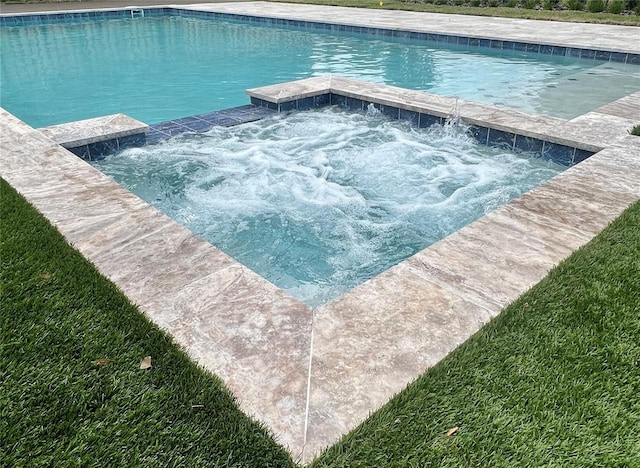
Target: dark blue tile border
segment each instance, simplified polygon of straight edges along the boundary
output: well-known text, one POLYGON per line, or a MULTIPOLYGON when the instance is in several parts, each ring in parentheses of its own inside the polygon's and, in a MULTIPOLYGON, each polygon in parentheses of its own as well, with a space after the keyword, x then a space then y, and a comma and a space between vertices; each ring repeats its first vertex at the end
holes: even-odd
POLYGON ((167 135, 171 136, 180 134, 191 130, 188 128, 190 127, 181 125, 175 121, 167 121, 152 126, 155 130, 167 135))
MULTIPOLYGON (((413 126, 424 128, 437 124, 443 124, 448 120, 442 117, 346 96, 335 93, 326 93, 321 95, 306 97, 277 104, 251 97, 252 104, 244 106, 207 113, 151 125, 145 134, 138 134, 68 149, 85 160, 95 160, 128 147, 155 143, 186 132, 197 133, 207 131, 214 126, 230 126, 258 120, 282 112, 297 110, 301 111, 326 107, 332 105, 352 111, 361 112, 366 111, 368 106, 372 104, 382 113, 390 118, 408 121, 413 126)), ((593 152, 482 126, 472 125, 469 132, 479 143, 512 151, 519 151, 536 154, 543 158, 568 167, 587 159, 593 152)))
MULTIPOLYGON (((147 135, 151 135, 150 139, 154 142, 184 133, 190 132, 195 133, 199 133, 207 131, 216 126, 231 126, 254 121, 276 114, 276 109, 271 109, 265 106, 248 105, 227 109, 159 123, 150 126, 147 135)), ((264 104, 268 101, 260 101, 264 104)))
MULTIPOLYGON (((291 26, 299 28, 365 34, 376 36, 404 38, 412 40, 446 43, 458 47, 480 47, 545 55, 563 56, 602 61, 612 61, 633 64, 640 64, 640 54, 624 53, 590 49, 584 49, 514 41, 497 40, 460 35, 460 36, 356 26, 315 21, 304 21, 227 13, 196 11, 170 7, 142 7, 134 10, 144 10, 144 17, 157 17, 166 15, 209 20, 214 19, 251 23, 268 26, 291 26)), ((27 25, 71 22, 83 20, 123 19, 132 17, 132 8, 108 11, 70 12, 57 12, 45 14, 0 16, 0 26, 22 26, 27 25)), ((133 14, 137 19, 141 16, 133 14)))
POLYGON ((285 102, 278 105, 278 110, 281 112, 285 112, 293 110, 297 110, 297 100, 292 100, 294 101, 285 102))
POLYGON ((314 96, 314 108, 327 106, 332 104, 331 103, 331 94, 322 94, 324 95, 314 96))
POLYGON ((573 48, 569 47, 571 48, 568 48, 566 54, 570 57, 580 58, 581 54, 581 49, 573 48))
POLYGON ((515 148, 521 151, 527 152, 542 153, 544 145, 544 141, 534 138, 520 135, 516 135, 515 144, 515 148))
POLYGON ((314 97, 309 97, 297 100, 297 110, 309 110, 314 108, 315 106, 315 102, 314 97))
POLYGON ((475 140, 484 145, 488 145, 489 128, 475 125, 470 127, 471 134, 475 140))
POLYGON ((496 147, 506 150, 512 151, 515 146, 516 134, 499 130, 493 129, 489 129, 489 133, 487 143, 489 146, 496 147))
POLYGON ((542 152, 542 156, 544 159, 548 159, 565 166, 571 166, 573 162, 573 157, 575 150, 575 148, 570 147, 563 145, 547 142, 545 140, 544 145, 542 152))
POLYGON ((84 145, 79 147, 67 148, 67 149, 77 156, 86 161, 91 161, 91 158, 89 149, 88 145, 84 145))
POLYGON ((552 49, 552 55, 557 56, 566 56, 568 48, 567 47, 553 46, 552 49))
MULTIPOLYGON (((504 149, 510 151, 518 151, 536 154, 543 158, 568 167, 586 159, 594 153, 590 151, 553 143, 536 138, 476 125, 471 125, 470 133, 479 143, 504 149)), ((437 124, 443 124, 448 120, 445 118, 392 106, 374 103, 364 99, 359 99, 341 95, 336 93, 331 93, 313 97, 313 101, 320 104, 313 107, 318 108, 333 105, 345 109, 362 112, 371 104, 382 113, 390 118, 404 120, 419 128, 424 128, 437 124)), ((304 98, 300 100, 294 100, 287 106, 279 103, 279 109, 300 109, 300 101, 309 102, 310 98, 304 98)))
POLYGON ((576 148, 573 155, 573 159, 572 163, 577 164, 585 160, 589 157, 595 153, 588 151, 576 148))
POLYGON ((102 159, 108 155, 129 147, 136 147, 143 146, 148 143, 147 136, 145 133, 140 133, 111 139, 71 148, 66 148, 70 151, 85 160, 89 161, 102 159))
POLYGON ((400 109, 397 107, 385 105, 381 105, 375 106, 375 104, 373 105, 384 115, 393 119, 397 120, 401 117, 399 117, 400 109))
POLYGON ((426 128, 436 124, 441 124, 442 122, 442 118, 428 114, 424 113, 420 113, 419 116, 419 128, 426 128))
POLYGON ((254 121, 274 115, 275 111, 250 105, 223 110, 150 125, 146 133, 136 134, 102 141, 77 147, 66 148, 83 159, 91 161, 103 158, 108 155, 129 147, 137 147, 155 143, 187 132, 198 133, 208 131, 214 126, 231 126, 254 121))
MULTIPOLYGON (((536 154, 540 157, 568 167, 587 159, 593 152, 553 143, 535 138, 475 125, 470 127, 470 134, 481 144, 502 148, 509 151, 519 151, 536 154)), ((419 128, 425 128, 435 124, 444 124, 448 119, 436 116, 386 105, 375 104, 368 101, 344 96, 332 93, 313 97, 313 101, 320 104, 313 108, 325 107, 332 104, 348 110, 361 112, 366 111, 368 105, 373 104, 377 109, 390 118, 404 120, 419 128)), ((299 105, 300 101, 310 102, 311 97, 295 101, 291 101, 292 105, 286 106, 280 105, 281 110, 285 108, 302 110, 299 105)), ((268 112, 265 116, 276 113, 265 108, 260 108, 268 112)))
POLYGON ((146 140, 147 144, 153 144, 163 140, 169 138, 169 135, 167 135, 155 129, 151 128, 150 127, 146 134, 146 140))
POLYGON ((625 63, 628 63, 636 65, 640 65, 640 54, 626 54, 627 58, 625 63))
POLYGON ((250 100, 252 105, 263 108, 265 108, 276 111, 278 110, 278 104, 268 101, 253 97, 251 97, 250 100))
POLYGON ((146 136, 143 132, 139 134, 135 134, 118 138, 117 140, 119 149, 131 147, 137 147, 142 146, 146 144, 146 136))
POLYGON ((526 46, 526 52, 530 52, 538 54, 541 50, 541 45, 537 44, 531 44, 527 43, 526 46))
POLYGON ((419 112, 403 109, 399 109, 399 119, 407 121, 413 126, 418 127, 420 120, 420 114, 419 112))
POLYGON ((341 108, 346 109, 353 111, 360 111, 365 109, 365 104, 363 100, 358 99, 340 95, 332 93, 330 99, 331 105, 335 105, 341 108))

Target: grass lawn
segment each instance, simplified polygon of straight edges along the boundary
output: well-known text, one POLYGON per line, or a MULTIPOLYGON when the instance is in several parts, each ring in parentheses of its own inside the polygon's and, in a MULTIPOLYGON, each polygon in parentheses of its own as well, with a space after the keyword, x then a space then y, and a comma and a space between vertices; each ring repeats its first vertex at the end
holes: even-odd
POLYGON ((294 465, 286 451, 275 443, 266 430, 239 411, 232 397, 217 378, 198 367, 161 331, 153 325, 107 280, 98 273, 49 223, 3 180, 0 184, 0 285, 0 466, 132 466, 285 467, 294 465), (151 355, 152 368, 140 370, 141 359, 151 355))
POLYGON ((313 466, 317 468, 328 466, 368 467, 372 466, 521 467, 555 466, 568 467, 640 467, 640 202, 637 202, 588 245, 578 251, 475 335, 330 449, 313 466))
MULTIPOLYGON (((640 466, 640 201, 604 231, 438 365, 426 373, 317 460, 314 467, 437 466, 640 466)), ((55 229, 3 180, 0 185, 2 231, 0 241, 0 459, 9 466, 31 465, 198 466, 287 467, 294 463, 261 426, 242 414, 219 380, 198 367, 63 239, 55 229), (141 359, 152 355, 152 369, 140 370, 141 359)))

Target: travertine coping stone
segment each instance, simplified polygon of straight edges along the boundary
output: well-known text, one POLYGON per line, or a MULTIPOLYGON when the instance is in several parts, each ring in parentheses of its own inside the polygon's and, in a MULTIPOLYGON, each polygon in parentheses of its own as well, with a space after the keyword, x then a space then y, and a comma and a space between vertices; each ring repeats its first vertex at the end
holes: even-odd
POLYGON ((111 115, 56 125, 38 129, 45 135, 57 143, 66 148, 72 148, 112 139, 145 133, 149 127, 148 125, 124 114, 119 113, 111 115))
MULTIPOLYGON (((260 99, 292 100, 330 92, 446 118, 457 111, 469 123, 601 151, 549 181, 325 305, 313 311, 162 214, 59 145, 45 133, 74 145, 102 141, 97 130, 72 138, 62 138, 64 126, 38 132, 0 108, 0 175, 37 207, 69 240, 157 324, 168 331, 196 361, 223 379, 247 413, 265 423, 294 456, 306 463, 460 344, 546 274, 548 270, 596 234, 640 196, 640 138, 630 136, 626 127, 635 119, 636 94, 569 121, 344 78, 327 76, 248 91, 260 99)), ((92 119, 109 132, 114 131, 100 119, 92 119)), ((116 126, 124 120, 112 115, 116 126)))
POLYGON ((246 94, 253 97, 278 104, 279 103, 321 95, 331 92, 331 83, 337 78, 332 75, 322 75, 322 76, 265 86, 246 90, 246 94))
POLYGON ((636 121, 636 124, 640 124, 640 91, 639 91, 623 97, 611 103, 609 103, 595 110, 594 112, 627 118, 636 121))
POLYGON ((344 24, 393 30, 415 31, 509 41, 622 52, 640 53, 640 41, 638 41, 638 28, 634 26, 570 23, 566 22, 458 15, 379 9, 342 7, 255 1, 183 5, 178 8, 185 9, 262 17, 291 19, 324 23, 344 24))
POLYGON ((603 123, 603 128, 610 128, 612 132, 618 132, 619 125, 628 126, 628 122, 623 122, 621 117, 602 115, 591 117, 591 113, 580 117, 576 122, 548 116, 527 113, 513 109, 473 102, 377 83, 373 83, 351 78, 328 75, 246 90, 247 94, 251 97, 278 104, 329 93, 363 100, 378 104, 441 117, 450 117, 456 114, 466 123, 490 128, 595 152, 603 149, 602 140, 593 137, 588 128, 603 119, 612 121, 603 123))
POLYGON ((173 336, 195 361, 220 377, 237 398, 241 410, 267 424, 279 441, 295 456, 301 454, 304 443, 305 417, 312 316, 311 309, 186 229, 51 139, 0 108, 0 175, 32 204, 104 275, 112 281, 156 324, 173 336))
POLYGON ((372 408, 379 407, 423 369, 434 364, 499 311, 542 278, 550 268, 591 239, 626 207, 640 197, 640 138, 628 135, 640 94, 636 93, 594 111, 570 120, 539 115, 343 77, 323 76, 298 81, 248 90, 251 97, 278 104, 328 93, 441 117, 457 115, 467 123, 592 151, 598 153, 510 203, 496 210, 318 309, 314 313, 314 331, 307 430, 303 461, 310 461, 322 449, 360 422, 372 408))

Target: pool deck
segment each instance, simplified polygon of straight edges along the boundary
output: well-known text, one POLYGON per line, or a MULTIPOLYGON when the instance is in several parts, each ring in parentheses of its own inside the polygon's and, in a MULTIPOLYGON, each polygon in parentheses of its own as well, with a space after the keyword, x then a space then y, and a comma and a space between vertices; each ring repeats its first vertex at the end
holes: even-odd
MULTIPOLYGON (((640 91, 569 121, 472 103, 461 105, 462 119, 490 124, 499 128, 533 134, 598 150, 594 156, 354 289, 338 299, 313 311, 145 203, 59 145, 69 135, 57 128, 44 132, 32 128, 2 109, 0 113, 0 175, 29 200, 87 258, 157 324, 171 334, 196 361, 222 378, 236 396, 244 412, 266 423, 297 460, 308 462, 463 342, 576 249, 588 242, 632 203, 640 199, 640 138, 629 135, 628 130, 640 121, 640 91)), ((640 27, 595 25, 258 2, 239 2, 180 6, 197 10, 320 21, 589 48, 640 54, 640 27)), ((260 96, 303 95, 312 87, 325 86, 361 95, 377 95, 382 99, 451 111, 451 99, 335 77, 322 78, 255 90, 260 96)), ((128 132, 125 117, 113 120, 119 132, 128 132)), ((109 126, 109 118, 99 124, 109 126)))

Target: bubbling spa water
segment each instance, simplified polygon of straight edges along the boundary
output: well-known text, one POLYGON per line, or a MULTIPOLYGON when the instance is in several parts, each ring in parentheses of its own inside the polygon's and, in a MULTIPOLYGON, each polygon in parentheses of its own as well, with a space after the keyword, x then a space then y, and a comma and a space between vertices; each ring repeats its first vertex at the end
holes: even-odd
POLYGON ((229 128, 218 127, 204 134, 186 134, 152 146, 128 149, 91 164, 226 253, 307 304, 315 307, 336 297, 559 173, 564 167, 528 154, 516 154, 478 144, 460 125, 437 125, 427 129, 416 129, 403 122, 392 121, 376 113, 356 114, 331 109, 296 113, 229 128))

